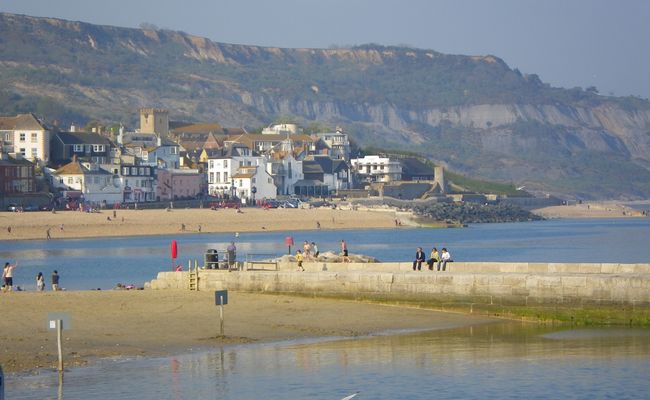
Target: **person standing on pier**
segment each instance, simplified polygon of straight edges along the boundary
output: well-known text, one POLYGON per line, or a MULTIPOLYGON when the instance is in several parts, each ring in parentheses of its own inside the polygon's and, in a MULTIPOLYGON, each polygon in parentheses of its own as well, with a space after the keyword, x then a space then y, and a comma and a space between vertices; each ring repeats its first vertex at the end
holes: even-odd
POLYGON ((345 241, 346 240, 341 240, 341 252, 343 256, 343 262, 348 262, 350 261, 349 256, 347 245, 345 241))

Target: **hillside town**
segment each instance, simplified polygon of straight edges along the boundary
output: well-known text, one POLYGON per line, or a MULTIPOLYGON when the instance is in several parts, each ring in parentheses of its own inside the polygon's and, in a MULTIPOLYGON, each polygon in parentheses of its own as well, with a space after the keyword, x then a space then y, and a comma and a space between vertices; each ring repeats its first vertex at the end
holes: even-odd
POLYGON ((2 141, 0 152, 0 188, 4 209, 30 211, 34 209, 76 209, 81 206, 89 209, 111 207, 146 207, 148 203, 171 204, 180 200, 215 200, 213 204, 260 205, 277 206, 277 198, 327 198, 333 196, 367 197, 371 194, 384 195, 405 199, 445 193, 443 170, 439 167, 434 168, 411 156, 394 159, 378 155, 365 155, 360 158, 353 158, 348 134, 338 127, 332 132, 305 133, 296 124, 276 124, 263 129, 260 133, 248 133, 244 128, 224 128, 215 123, 186 123, 170 121, 168 109, 142 108, 139 112, 140 128, 130 129, 120 126, 117 132, 97 127, 85 132, 72 125, 65 130, 50 127, 32 113, 0 118, 0 134, 2 141), (430 182, 423 187, 411 189, 396 185, 400 182, 430 182))

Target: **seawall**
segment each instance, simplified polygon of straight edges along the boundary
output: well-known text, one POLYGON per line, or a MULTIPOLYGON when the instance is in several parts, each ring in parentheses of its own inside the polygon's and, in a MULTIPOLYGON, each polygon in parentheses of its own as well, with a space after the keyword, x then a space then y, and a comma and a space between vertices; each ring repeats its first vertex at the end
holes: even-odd
MULTIPOLYGON (((580 263, 510 263, 488 262, 456 262, 447 264, 447 272, 429 271, 424 263, 422 271, 412 271, 412 263, 337 263, 305 262, 305 272, 297 271, 296 263, 278 264, 278 270, 243 270, 230 272, 222 270, 198 270, 198 290, 214 290, 225 289, 247 291, 334 295, 345 297, 375 297, 396 299, 443 300, 481 303, 523 305, 542 304, 615 304, 650 305, 650 264, 580 263)), ((156 278, 144 286, 150 289, 189 289, 189 272, 160 272, 156 278)))

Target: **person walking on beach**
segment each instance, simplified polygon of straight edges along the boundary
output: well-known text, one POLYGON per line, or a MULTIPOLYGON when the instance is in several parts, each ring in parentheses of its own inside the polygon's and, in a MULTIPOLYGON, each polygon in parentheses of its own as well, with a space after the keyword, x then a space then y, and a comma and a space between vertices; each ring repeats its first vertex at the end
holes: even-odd
POLYGON ((442 272, 446 270, 446 264, 449 262, 453 262, 453 261, 450 254, 447 250, 446 248, 442 248, 441 252, 442 252, 441 256, 441 260, 438 264, 438 271, 440 271, 441 269, 440 268, 442 264, 442 272))
POLYGON ((58 271, 56 270, 54 270, 51 277, 52 289, 54 291, 58 291, 59 289, 59 278, 58 271))
POLYGON ((297 250, 296 253, 296 257, 295 257, 297 262, 298 268, 299 271, 303 271, 305 270, 303 266, 303 255, 301 251, 302 250, 297 250))
POLYGON ((436 264, 440 262, 440 256, 438 252, 436 247, 433 247, 430 255, 430 259, 428 260, 427 261, 428 269, 432 271, 433 271, 433 267, 435 263, 436 264))
POLYGON ((416 269, 416 267, 418 271, 421 271, 421 267, 423 262, 425 262, 425 254, 422 249, 421 247, 417 247, 416 253, 415 255, 415 259, 413 262, 413 271, 417 270, 416 269))
POLYGON ((319 251, 318 247, 316 243, 312 241, 311 243, 311 247, 314 258, 317 258, 319 255, 319 251))
POLYGON ((2 275, 3 279, 4 286, 4 290, 9 292, 13 290, 13 270, 17 265, 17 263, 13 265, 12 265, 8 262, 6 262, 4 266, 2 275))
POLYGON ((36 285, 37 291, 42 292, 45 290, 44 276, 43 276, 42 272, 39 272, 36 278, 36 285))
POLYGON ((341 252, 343 256, 343 262, 348 262, 350 261, 348 251, 347 245, 345 241, 346 240, 341 240, 341 252))
POLYGON ((303 244, 303 252, 305 257, 310 258, 311 252, 311 247, 308 241, 306 239, 303 244))
POLYGON ((47 240, 51 239, 51 229, 48 227, 46 231, 46 238, 47 240))

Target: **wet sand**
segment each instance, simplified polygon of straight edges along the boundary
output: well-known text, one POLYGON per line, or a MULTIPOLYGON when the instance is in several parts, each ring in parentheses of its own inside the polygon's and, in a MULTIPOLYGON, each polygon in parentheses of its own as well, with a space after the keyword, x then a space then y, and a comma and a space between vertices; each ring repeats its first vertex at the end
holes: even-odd
POLYGON ((219 308, 214 306, 214 292, 166 291, 92 291, 31 293, 27 292, 0 293, 0 303, 3 315, 0 324, 0 364, 6 372, 17 372, 56 367, 57 359, 56 332, 47 329, 48 314, 56 312, 66 313, 71 318, 71 328, 63 331, 64 362, 67 367, 82 366, 98 358, 121 356, 160 356, 206 350, 226 344, 272 341, 312 337, 358 336, 387 330, 418 329, 446 329, 490 322, 489 318, 411 308, 373 304, 350 301, 235 292, 229 292, 229 304, 225 306, 225 336, 219 336, 219 308))
POLYGON ((395 226, 395 213, 391 211, 373 211, 337 210, 321 208, 315 209, 276 209, 266 210, 254 208, 244 208, 240 214, 233 209, 220 209, 216 211, 206 208, 201 209, 147 210, 117 210, 115 218, 112 210, 107 210, 97 213, 87 213, 75 211, 39 212, 0 212, 0 240, 46 239, 48 228, 52 239, 69 238, 106 237, 194 233, 201 232, 205 233, 281 231, 317 229, 319 223, 321 229, 389 228, 395 226))

